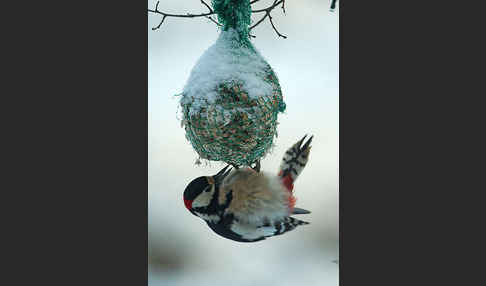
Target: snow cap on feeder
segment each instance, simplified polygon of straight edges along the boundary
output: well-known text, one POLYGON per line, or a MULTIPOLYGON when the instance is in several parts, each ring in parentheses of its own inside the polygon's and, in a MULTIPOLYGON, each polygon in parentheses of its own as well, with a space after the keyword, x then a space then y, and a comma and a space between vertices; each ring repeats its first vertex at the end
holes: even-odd
POLYGON ((182 123, 185 128, 187 138, 202 160, 221 161, 237 166, 249 166, 266 155, 273 144, 273 139, 276 135, 277 115, 286 109, 278 79, 273 70, 251 43, 249 39, 249 29, 251 10, 249 0, 212 0, 213 7, 218 16, 219 23, 223 24, 221 33, 215 44, 208 48, 195 65, 184 88, 180 102, 183 114, 182 123))

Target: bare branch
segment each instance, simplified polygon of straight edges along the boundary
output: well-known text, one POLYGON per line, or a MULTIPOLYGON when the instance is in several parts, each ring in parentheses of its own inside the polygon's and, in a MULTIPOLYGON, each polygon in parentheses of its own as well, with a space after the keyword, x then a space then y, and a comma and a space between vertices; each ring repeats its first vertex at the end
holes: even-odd
POLYGON ((214 23, 219 26, 221 26, 223 25, 219 23, 211 17, 210 16, 206 16, 206 18, 210 20, 214 23))
POLYGON ((176 17, 189 18, 202 17, 211 18, 207 16, 209 16, 215 14, 215 13, 208 4, 207 4, 202 0, 201 1, 201 3, 206 6, 209 10, 209 12, 208 13, 196 14, 186 13, 188 14, 172 14, 163 12, 158 10, 158 6, 160 1, 157 1, 156 5, 155 10, 147 9, 147 11, 155 14, 159 14, 163 16, 162 20, 161 21, 157 27, 152 28, 152 30, 154 30, 159 29, 161 25, 164 21, 166 17, 176 17))
POLYGON ((253 29, 255 27, 265 20, 265 19, 268 15, 268 13, 266 13, 262 18, 249 28, 249 30, 253 29))
POLYGON ((288 37, 286 36, 281 34, 276 28, 272 20, 272 18, 270 14, 270 12, 267 12, 269 19, 270 22, 273 28, 279 37, 283 37, 285 39, 288 37))
POLYGON ((266 12, 265 13, 265 15, 253 25, 248 29, 251 30, 261 23, 268 17, 271 24, 273 28, 279 37, 286 39, 287 37, 279 32, 276 28, 274 22, 273 24, 273 19, 271 15, 271 11, 275 8, 279 6, 281 3, 281 7, 285 15, 285 0, 274 0, 273 4, 271 6, 264 9, 257 10, 253 10, 252 13, 266 12))
MULTIPOLYGON (((206 6, 208 9, 210 13, 214 13, 213 9, 203 0, 200 0, 202 4, 206 6)), ((222 26, 221 24, 216 21, 216 20, 209 16, 206 16, 206 18, 210 20, 218 26, 222 26)))
POLYGON ((213 13, 214 11, 212 9, 205 1, 201 0, 200 0, 202 4, 206 6, 208 8, 209 12, 213 13))
MULTIPOLYGON (((158 8, 160 1, 157 1, 156 5, 154 10, 148 9, 148 12, 161 15, 163 16, 160 22, 157 26, 152 28, 153 31, 159 29, 164 22, 167 17, 193 18, 200 17, 204 17, 208 19, 217 25, 222 26, 218 21, 209 16, 216 14, 210 5, 205 2, 204 0, 200 0, 201 4, 205 6, 208 10, 208 13, 194 14, 189 13, 185 14, 173 14, 162 12, 158 8)), ((272 10, 281 5, 282 10, 285 15, 285 0, 274 0, 273 4, 266 8, 262 9, 252 10, 252 13, 265 13, 265 15, 256 22, 256 23, 249 27, 249 30, 251 30, 260 24, 268 17, 271 24, 273 28, 279 37, 286 39, 287 37, 279 32, 273 23, 273 19, 271 15, 272 10)), ((259 1, 261 0, 250 0, 250 5, 259 1)), ((250 34, 249 37, 255 38, 255 36, 250 34)))
POLYGON ((152 28, 153 31, 159 29, 162 24, 167 16, 165 15, 164 15, 161 21, 158 25, 158 26, 152 28))
POLYGON ((215 12, 211 10, 212 12, 205 13, 199 14, 193 14, 189 13, 185 14, 171 14, 159 11, 158 9, 158 5, 160 1, 158 1, 156 5, 156 6, 155 10, 148 9, 148 12, 150 12, 163 15, 169 17, 186 17, 190 18, 197 17, 202 17, 211 15, 215 14, 215 12))
POLYGON ((252 10, 252 13, 269 12, 282 3, 286 1, 285 0, 281 0, 279 1, 275 0, 273 4, 270 6, 266 8, 257 10, 252 10))

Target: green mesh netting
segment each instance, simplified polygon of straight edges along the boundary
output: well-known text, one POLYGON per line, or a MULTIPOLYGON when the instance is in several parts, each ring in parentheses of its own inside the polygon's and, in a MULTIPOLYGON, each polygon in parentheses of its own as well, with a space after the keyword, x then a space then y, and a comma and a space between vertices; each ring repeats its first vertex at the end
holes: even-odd
MULTIPOLYGON (((241 80, 235 79, 218 83, 214 88, 217 95, 214 101, 206 100, 204 94, 198 94, 197 105, 193 97, 188 99, 187 94, 181 94, 187 100, 181 100, 183 119, 187 139, 202 159, 214 161, 222 161, 237 166, 249 166, 266 155, 273 145, 273 139, 276 135, 277 115, 286 109, 278 79, 270 66, 265 61, 266 67, 258 73, 262 80, 271 85, 271 93, 263 92, 256 97, 250 97, 241 80)), ((223 25, 223 32, 231 28, 236 30, 239 35, 239 43, 255 53, 257 53, 250 41, 248 35, 248 28, 251 11, 249 0, 212 0, 213 8, 218 14, 218 19, 223 25)))
POLYGON ((223 109, 212 108, 210 104, 195 114, 190 115, 191 103, 182 105, 185 123, 186 137, 201 158, 214 161, 221 161, 238 166, 249 166, 264 156, 271 147, 276 133, 277 115, 285 110, 285 103, 283 102, 281 90, 278 80, 273 71, 269 70, 265 80, 273 86, 273 93, 269 96, 262 96, 257 99, 250 99, 245 91, 241 89, 241 84, 234 82, 230 84, 221 84, 218 88, 219 97, 215 103, 223 109), (218 122, 223 122, 224 111, 229 111, 231 117, 228 123, 222 126, 218 122))
POLYGON ((242 39, 248 39, 249 31, 249 26, 251 22, 251 9, 250 0, 213 0, 212 3, 214 11, 218 14, 218 22, 224 26, 222 28, 224 32, 230 28, 237 30, 240 35, 242 39))

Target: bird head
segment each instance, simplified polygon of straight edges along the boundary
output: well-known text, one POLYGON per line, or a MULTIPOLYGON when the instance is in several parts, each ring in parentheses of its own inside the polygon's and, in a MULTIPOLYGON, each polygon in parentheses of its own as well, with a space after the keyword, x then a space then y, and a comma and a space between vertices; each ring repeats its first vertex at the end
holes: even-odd
POLYGON ((202 217, 201 213, 202 214, 207 213, 212 202, 216 192, 219 188, 226 176, 232 171, 231 167, 228 171, 229 165, 219 171, 215 176, 202 176, 195 179, 191 181, 185 189, 183 197, 184 203, 187 209, 194 215, 202 217))

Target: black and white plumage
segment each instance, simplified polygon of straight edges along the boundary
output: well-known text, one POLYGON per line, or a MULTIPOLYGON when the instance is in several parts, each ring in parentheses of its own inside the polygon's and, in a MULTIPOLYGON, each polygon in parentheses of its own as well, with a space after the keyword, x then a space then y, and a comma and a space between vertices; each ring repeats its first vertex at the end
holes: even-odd
POLYGON ((253 242, 263 240, 268 237, 282 234, 292 230, 301 225, 309 223, 290 216, 297 214, 309 214, 309 211, 294 207, 296 199, 293 195, 293 184, 308 162, 308 157, 311 146, 312 137, 303 145, 304 137, 287 150, 283 158, 278 174, 274 175, 263 172, 258 172, 250 168, 231 169, 227 166, 215 175, 196 178, 188 184, 184 192, 184 202, 187 209, 193 214, 203 219, 214 232, 223 237, 240 242, 253 242))

